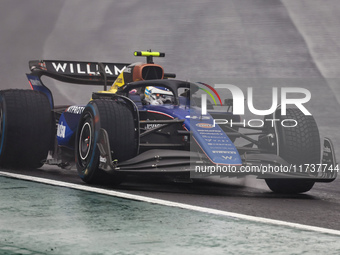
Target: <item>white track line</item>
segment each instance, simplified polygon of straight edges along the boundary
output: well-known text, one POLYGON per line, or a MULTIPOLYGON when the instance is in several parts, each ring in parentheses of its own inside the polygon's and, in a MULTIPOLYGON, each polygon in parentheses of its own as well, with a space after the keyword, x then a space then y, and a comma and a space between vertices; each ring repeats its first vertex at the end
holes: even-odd
POLYGON ((277 225, 280 226, 289 227, 301 230, 311 231, 328 234, 340 236, 340 231, 331 229, 324 228, 301 224, 259 217, 224 211, 208 208, 169 201, 125 193, 82 185, 58 181, 36 177, 28 176, 17 174, 5 172, 0 172, 0 176, 8 177, 13 178, 41 183, 51 185, 63 187, 106 195, 122 198, 146 202, 161 205, 175 207, 190 210, 206 213, 217 215, 230 217, 254 222, 277 225))

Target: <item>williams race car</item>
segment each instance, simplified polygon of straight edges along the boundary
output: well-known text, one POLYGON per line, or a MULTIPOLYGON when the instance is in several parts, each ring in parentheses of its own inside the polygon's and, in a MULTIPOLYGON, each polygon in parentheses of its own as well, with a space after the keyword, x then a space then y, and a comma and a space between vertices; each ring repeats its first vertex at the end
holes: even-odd
POLYGON ((203 100, 202 92, 217 91, 207 84, 177 80, 175 74, 164 72, 162 66, 153 63, 153 57, 164 57, 164 53, 147 51, 135 52, 135 56, 146 56, 146 63, 106 63, 42 60, 29 62, 31 73, 27 75, 32 90, 23 90, 13 89, 0 91, 0 168, 39 168, 45 164, 56 165, 62 168, 70 169, 75 166, 81 179, 87 183, 94 183, 107 179, 113 184, 119 184, 127 177, 133 175, 164 175, 170 177, 175 181, 189 181, 196 178, 215 175, 233 177, 240 177, 251 174, 264 179, 272 191, 280 193, 299 193, 309 191, 316 182, 332 182, 337 176, 333 147, 330 139, 324 138, 322 154, 318 128, 313 116, 305 116, 298 108, 287 109, 286 115, 281 115, 280 107, 270 115, 264 117, 263 126, 242 125, 241 117, 233 113, 233 99, 226 99, 223 104, 218 95, 219 102, 227 107, 226 111, 216 110, 214 104, 203 100), (55 106, 51 91, 42 83, 41 76, 47 76, 63 82, 86 85, 103 85, 105 90, 93 93, 87 104, 79 105, 55 106), (298 125, 282 126, 277 123, 291 120, 298 120, 298 125), (270 123, 269 118, 280 121, 270 123))

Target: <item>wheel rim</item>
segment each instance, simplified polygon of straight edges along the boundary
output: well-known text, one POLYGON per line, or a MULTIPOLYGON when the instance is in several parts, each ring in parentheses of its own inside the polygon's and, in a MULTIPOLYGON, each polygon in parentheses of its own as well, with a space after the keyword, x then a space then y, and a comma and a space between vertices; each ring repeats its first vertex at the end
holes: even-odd
POLYGON ((92 142, 92 129, 91 125, 87 120, 83 125, 81 130, 79 142, 79 155, 82 161, 86 161, 90 153, 92 142))

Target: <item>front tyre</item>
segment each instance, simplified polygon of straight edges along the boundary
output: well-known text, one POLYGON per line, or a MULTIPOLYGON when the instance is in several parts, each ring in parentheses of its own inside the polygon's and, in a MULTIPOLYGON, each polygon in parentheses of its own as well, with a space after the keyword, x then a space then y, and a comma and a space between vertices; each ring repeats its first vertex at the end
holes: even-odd
POLYGON ((100 153, 97 144, 100 131, 101 128, 105 129, 108 134, 112 157, 114 160, 123 161, 136 156, 137 150, 137 135, 132 112, 127 105, 123 102, 107 99, 97 99, 91 101, 84 110, 79 123, 76 138, 75 151, 76 149, 76 164, 78 172, 82 180, 87 183, 97 183, 110 180, 108 181, 112 184, 118 184, 122 182, 124 176, 118 175, 119 174, 109 175, 99 168, 99 163, 100 153))
MULTIPOLYGON (((304 115, 300 110, 295 108, 293 109, 287 109, 286 116, 282 116, 277 112, 281 123, 284 119, 287 126, 294 126, 294 123, 289 124, 289 119, 296 120, 298 126, 292 127, 285 127, 278 125, 277 130, 279 149, 279 156, 281 157, 289 163, 297 166, 307 164, 320 164, 320 139, 317 125, 313 117, 304 115)), ((313 186, 315 182, 313 180, 303 179, 265 179, 268 186, 273 192, 280 193, 301 193, 309 191, 313 186)))

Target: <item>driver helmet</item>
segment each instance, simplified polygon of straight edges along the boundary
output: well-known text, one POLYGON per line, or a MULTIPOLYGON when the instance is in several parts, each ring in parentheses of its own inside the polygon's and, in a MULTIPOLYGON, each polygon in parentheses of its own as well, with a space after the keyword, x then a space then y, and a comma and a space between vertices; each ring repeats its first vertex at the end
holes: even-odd
POLYGON ((144 93, 145 97, 145 101, 152 105, 156 105, 169 104, 173 103, 173 94, 169 89, 162 87, 158 87, 148 86, 147 88, 146 86, 144 93))

